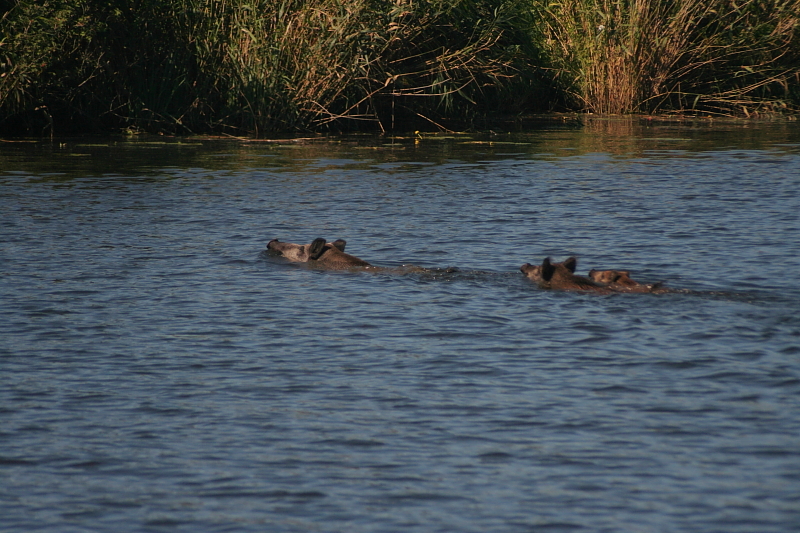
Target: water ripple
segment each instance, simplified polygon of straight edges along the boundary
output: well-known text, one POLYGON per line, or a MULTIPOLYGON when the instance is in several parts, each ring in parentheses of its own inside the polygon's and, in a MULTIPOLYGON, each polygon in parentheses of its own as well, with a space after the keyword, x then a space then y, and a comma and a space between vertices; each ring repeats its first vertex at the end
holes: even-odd
POLYGON ((606 129, 556 130, 510 136, 503 146, 461 136, 408 140, 361 137, 338 143, 283 146, 221 141, 148 145, 135 140, 84 147, 65 143, 0 148, 0 254, 3 282, 0 286, 0 441, 0 515, 10 531, 581 531, 753 531, 782 533, 798 523, 800 410, 800 291, 787 273, 798 272, 800 132, 785 125, 748 124, 725 132, 669 123, 629 137, 606 129), (518 271, 521 264, 578 255, 578 268, 625 268, 637 281, 666 283, 668 294, 581 294, 540 290, 518 271), (348 239, 348 251, 380 267, 340 272, 287 263, 263 253, 270 238, 309 242, 316 237, 348 239))

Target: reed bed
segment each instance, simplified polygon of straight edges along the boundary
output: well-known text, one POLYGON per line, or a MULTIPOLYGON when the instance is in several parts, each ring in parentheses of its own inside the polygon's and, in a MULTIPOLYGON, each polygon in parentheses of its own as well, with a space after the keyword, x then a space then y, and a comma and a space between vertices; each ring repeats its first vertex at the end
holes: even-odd
MULTIPOLYGON (((250 5, 234 1, 225 5, 228 11, 209 16, 204 13, 200 19, 211 24, 202 31, 207 38, 195 40, 201 70, 208 79, 214 78, 215 90, 228 114, 221 119, 258 130, 318 128, 345 123, 354 128, 362 121, 384 130, 392 126, 398 110, 420 116, 438 108, 451 112, 458 106, 457 99, 477 105, 474 95, 487 87, 498 87, 514 74, 509 55, 495 46, 503 36, 495 19, 480 19, 480 14, 471 12, 481 7, 474 2, 435 2, 422 5, 412 0, 395 0, 391 2, 324 0, 315 2, 287 0, 276 5, 272 0, 250 5), (224 79, 226 87, 216 85, 224 79)), ((221 7, 217 2, 206 6, 221 7)))
POLYGON ((75 123, 100 129, 117 128, 174 133, 209 131, 258 134, 273 131, 366 127, 384 129, 395 127, 395 117, 417 117, 436 124, 435 118, 479 108, 517 74, 518 50, 504 41, 503 18, 506 4, 488 1, 348 0, 155 0, 134 4, 119 0, 101 4, 87 0, 19 0, 6 6, 0 52, 0 127, 15 121, 29 131, 53 131, 53 118, 60 119, 63 128, 75 123))
POLYGON ((550 62, 551 75, 570 97, 573 108, 608 114, 698 110, 720 114, 785 109, 797 102, 797 84, 800 73, 800 0, 688 0, 660 1, 638 0, 563 0, 558 3, 534 3, 535 33, 550 62))
POLYGON ((560 0, 279 0, 107 0, 0 0, 0 131, 39 134, 94 131, 149 131, 180 134, 204 132, 262 135, 266 132, 364 128, 383 131, 421 127, 444 128, 446 123, 469 124, 498 113, 560 110, 605 113, 703 112, 746 115, 797 110, 800 98, 800 0, 560 0))

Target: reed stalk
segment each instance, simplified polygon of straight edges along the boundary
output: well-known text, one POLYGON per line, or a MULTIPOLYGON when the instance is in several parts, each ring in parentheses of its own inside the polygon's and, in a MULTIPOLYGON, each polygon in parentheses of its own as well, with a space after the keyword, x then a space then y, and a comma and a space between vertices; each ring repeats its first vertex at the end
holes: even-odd
POLYGON ((610 113, 643 113, 690 110, 729 114, 798 108, 800 97, 800 0, 392 0, 13 0, 0 0, 0 130, 36 133, 124 130, 175 133, 217 132, 260 135, 270 131, 370 128, 386 130, 409 127, 417 120, 440 128, 446 119, 466 122, 499 110, 516 112, 554 108, 610 113))
POLYGON ((392 128, 396 115, 433 117, 461 114, 480 107, 515 74, 520 53, 504 39, 505 15, 518 0, 150 0, 136 3, 120 0, 97 3, 90 0, 4 0, 0 45, 0 118, 7 124, 38 109, 60 108, 61 117, 95 117, 95 126, 181 133, 214 130, 234 133, 348 127, 364 122, 383 129, 392 128))
POLYGON ((550 61, 553 76, 572 97, 573 105, 598 113, 657 112, 667 110, 700 110, 729 114, 739 109, 786 106, 791 97, 789 86, 800 72, 798 57, 800 21, 800 0, 681 0, 669 1, 627 0, 564 0, 558 3, 534 3, 535 32, 550 61))

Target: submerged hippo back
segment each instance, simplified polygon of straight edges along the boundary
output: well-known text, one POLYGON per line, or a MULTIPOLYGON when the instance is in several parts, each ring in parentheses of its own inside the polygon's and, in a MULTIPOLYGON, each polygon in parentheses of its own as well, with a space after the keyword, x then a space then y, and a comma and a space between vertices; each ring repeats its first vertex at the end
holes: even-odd
POLYGON ((342 251, 338 248, 333 246, 327 246, 318 257, 312 261, 318 264, 324 265, 328 267, 337 268, 360 267, 371 266, 369 263, 359 258, 346 253, 342 251))

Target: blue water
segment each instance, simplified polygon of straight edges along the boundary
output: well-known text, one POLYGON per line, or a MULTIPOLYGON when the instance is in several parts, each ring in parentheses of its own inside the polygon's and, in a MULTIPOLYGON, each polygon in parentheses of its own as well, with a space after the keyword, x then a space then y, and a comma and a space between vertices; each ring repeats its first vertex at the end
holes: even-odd
POLYGON ((209 139, 72 139, 0 145, 0 531, 472 532, 786 532, 800 529, 800 123, 654 123, 597 121, 514 134, 314 138, 295 143, 209 139), (518 271, 521 263, 578 256, 580 274, 592 268, 625 268, 640 282, 664 281, 670 294, 581 294, 539 290, 518 271), (266 243, 273 238, 293 242, 345 238, 348 252, 386 269, 374 271, 322 271, 263 254, 266 243))

